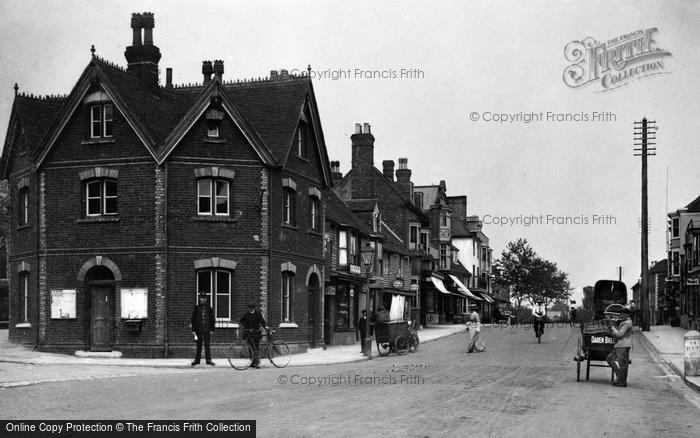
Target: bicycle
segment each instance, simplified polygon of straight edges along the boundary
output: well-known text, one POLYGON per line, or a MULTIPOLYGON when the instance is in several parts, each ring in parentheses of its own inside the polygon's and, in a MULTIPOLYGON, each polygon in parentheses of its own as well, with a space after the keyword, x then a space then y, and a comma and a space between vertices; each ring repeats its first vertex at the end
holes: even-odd
POLYGON ((412 321, 408 327, 408 332, 409 352, 413 352, 417 351, 420 342, 415 325, 415 321, 412 321))
MULTIPOLYGON (((227 350, 227 358, 230 365, 237 370, 244 370, 250 367, 254 361, 256 350, 254 344, 247 339, 238 339, 231 344, 227 350)), ((266 329, 268 341, 266 345, 258 352, 265 355, 276 368, 284 368, 289 364, 291 357, 290 349, 284 341, 274 340, 274 334, 276 331, 272 329, 266 329)), ((249 335, 257 330, 246 329, 245 332, 249 335)))
POLYGON ((534 323, 536 327, 535 328, 538 344, 541 343, 541 337, 543 333, 544 323, 544 318, 537 318, 536 316, 534 323))

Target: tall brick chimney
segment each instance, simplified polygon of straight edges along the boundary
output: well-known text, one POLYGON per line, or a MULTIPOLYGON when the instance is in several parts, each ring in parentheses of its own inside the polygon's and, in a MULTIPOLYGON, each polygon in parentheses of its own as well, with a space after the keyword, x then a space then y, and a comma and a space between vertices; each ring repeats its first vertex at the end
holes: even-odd
POLYGON ((452 211, 452 216, 462 220, 466 220, 467 214, 467 195, 462 195, 458 196, 447 197, 447 201, 452 211))
POLYGON ((159 48, 153 44, 154 14, 149 12, 145 12, 141 14, 137 13, 132 14, 131 25, 133 32, 133 36, 132 45, 127 47, 125 51, 125 57, 128 63, 127 70, 135 75, 154 92, 158 90, 159 82, 158 63, 161 57, 159 48), (143 32, 143 43, 142 40, 142 30, 143 32))
POLYGON ((222 81, 222 76, 224 72, 224 64, 223 60, 215 60, 213 64, 213 69, 215 78, 220 82, 222 81))
POLYGON ((375 197, 373 171, 374 173, 374 137, 371 133, 371 126, 366 122, 363 127, 360 123, 355 123, 355 133, 351 136, 352 152, 352 188, 351 197, 354 199, 367 199, 375 197))
POLYGON ((382 162, 383 166, 383 173, 385 177, 391 181, 394 181, 394 170, 395 164, 393 160, 385 160, 382 162))
POLYGON ((396 183, 400 191, 405 195, 411 200, 413 200, 413 185, 411 182, 411 176, 412 172, 407 166, 408 158, 399 158, 399 167, 396 171, 396 183))

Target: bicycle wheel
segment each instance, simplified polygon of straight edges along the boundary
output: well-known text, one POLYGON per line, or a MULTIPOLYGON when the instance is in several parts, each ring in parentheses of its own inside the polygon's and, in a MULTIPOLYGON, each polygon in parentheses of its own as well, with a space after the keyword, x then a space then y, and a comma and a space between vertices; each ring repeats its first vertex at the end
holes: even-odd
POLYGON ((245 370, 252 364, 253 358, 253 352, 252 350, 245 340, 238 340, 229 347, 227 351, 227 358, 230 365, 237 370, 245 370))
POLYGON ((268 348, 268 357, 270 361, 274 366, 278 368, 282 368, 286 367, 289 363, 291 358, 291 354, 288 346, 284 341, 275 340, 268 348))
POLYGON ((402 335, 400 335, 395 338, 394 342, 394 346, 395 350, 399 355, 403 355, 407 353, 409 350, 409 340, 406 336, 402 335))
POLYGON ((391 345, 387 342, 381 342, 377 341, 377 349, 380 356, 387 356, 391 351, 391 345))

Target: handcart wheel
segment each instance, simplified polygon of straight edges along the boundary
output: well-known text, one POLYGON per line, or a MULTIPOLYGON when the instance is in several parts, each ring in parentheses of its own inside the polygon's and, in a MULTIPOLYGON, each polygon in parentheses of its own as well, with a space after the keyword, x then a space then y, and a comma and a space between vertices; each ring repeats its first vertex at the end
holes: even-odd
POLYGON ((377 341, 377 349, 380 356, 388 356, 391 351, 391 345, 387 342, 381 342, 377 341))
POLYGON ((400 335, 395 338, 394 343, 395 350, 399 355, 403 355, 407 353, 409 349, 409 342, 407 337, 403 335, 400 335))

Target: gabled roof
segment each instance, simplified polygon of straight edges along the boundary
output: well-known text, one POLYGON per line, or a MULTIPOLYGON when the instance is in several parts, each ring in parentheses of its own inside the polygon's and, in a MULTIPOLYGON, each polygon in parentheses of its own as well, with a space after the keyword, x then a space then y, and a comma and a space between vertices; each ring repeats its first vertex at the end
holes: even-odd
POLYGON ((662 259, 664 260, 659 261, 650 269, 648 270, 649 274, 659 273, 663 273, 663 274, 667 273, 668 269, 668 260, 666 259, 662 259))
MULTIPOLYGON (((177 145, 180 140, 207 108, 212 97, 221 97, 223 107, 264 162, 269 165, 284 166, 295 136, 297 125, 305 110, 311 118, 325 181, 330 186, 330 167, 311 80, 306 76, 291 76, 281 79, 223 83, 215 78, 208 85, 168 88, 161 88, 155 93, 133 74, 94 55, 66 99, 33 99, 17 96, 12 112, 24 123, 34 123, 36 129, 24 130, 24 140, 36 146, 34 158, 39 166, 88 92, 98 83, 106 93, 157 162, 162 163, 177 145)), ((6 145, 14 140, 9 135, 6 145)))
POLYGON ((458 218, 453 217, 450 222, 451 228, 451 233, 452 237, 470 237, 474 235, 474 233, 468 229, 466 225, 463 221, 458 218))
POLYGON ((690 212, 700 212, 700 196, 698 196, 698 197, 686 206, 687 211, 690 212))
POLYGON ((324 190, 323 195, 325 196, 326 204, 326 220, 339 225, 357 229, 361 235, 368 236, 374 235, 372 229, 360 218, 351 210, 349 206, 344 203, 332 190, 324 190))
POLYGON ((15 97, 11 113, 10 120, 0 163, 0 178, 5 179, 9 176, 6 173, 12 148, 27 148, 30 154, 35 153, 36 149, 47 132, 51 124, 59 114, 66 101, 66 97, 58 98, 35 98, 20 94, 15 97))
POLYGON ((406 256, 410 254, 404 246, 402 242, 397 239, 392 231, 388 229, 384 223, 382 223, 382 228, 381 233, 385 240, 383 244, 384 250, 406 256))

